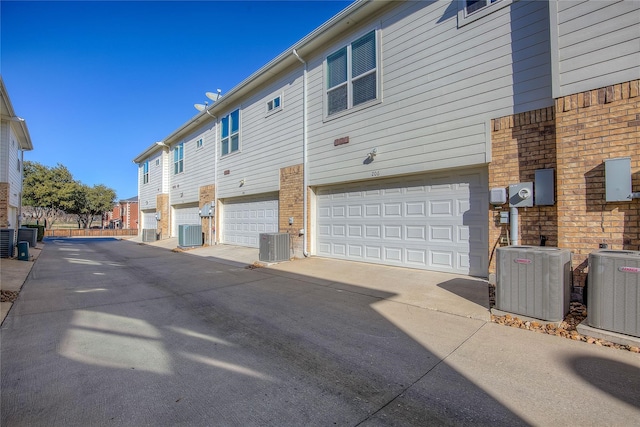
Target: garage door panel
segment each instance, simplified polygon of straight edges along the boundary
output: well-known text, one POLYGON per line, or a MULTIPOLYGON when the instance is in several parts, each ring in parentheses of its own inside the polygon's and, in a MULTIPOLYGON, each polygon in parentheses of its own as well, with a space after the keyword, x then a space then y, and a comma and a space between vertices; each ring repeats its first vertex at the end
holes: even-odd
POLYGON ((485 229, 488 221, 486 170, 470 173, 451 173, 417 177, 408 180, 394 179, 318 190, 317 207, 317 237, 316 251, 318 255, 393 265, 469 274, 485 275, 488 262, 486 253, 487 239, 485 229), (478 256, 471 256, 470 251, 479 252, 478 256))
POLYGON ((278 200, 275 198, 268 198, 263 197, 254 199, 246 199, 239 201, 226 201, 223 205, 223 243, 252 247, 259 247, 259 237, 260 233, 274 233, 278 231, 278 200))

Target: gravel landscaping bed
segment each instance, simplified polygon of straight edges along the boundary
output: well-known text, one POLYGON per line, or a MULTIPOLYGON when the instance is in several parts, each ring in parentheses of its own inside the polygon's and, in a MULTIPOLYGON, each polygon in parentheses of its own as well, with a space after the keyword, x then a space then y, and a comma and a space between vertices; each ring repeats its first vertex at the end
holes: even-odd
MULTIPOLYGON (((577 302, 570 302, 570 311, 559 325, 551 324, 535 321, 523 320, 509 314, 502 316, 491 315, 491 321, 498 324, 557 336, 600 346, 611 347, 636 353, 640 353, 640 347, 613 343, 607 340, 586 336, 581 334, 577 331, 577 327, 587 316, 587 310, 584 304, 577 302)), ((490 307, 494 309, 495 303, 495 285, 489 284, 489 291, 490 307)))

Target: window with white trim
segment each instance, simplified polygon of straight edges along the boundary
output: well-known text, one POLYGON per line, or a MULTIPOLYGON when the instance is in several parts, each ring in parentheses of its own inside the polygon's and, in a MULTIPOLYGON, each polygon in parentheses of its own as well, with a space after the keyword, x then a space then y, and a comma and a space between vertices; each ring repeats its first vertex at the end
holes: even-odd
POLYGON ((143 184, 147 184, 149 181, 149 162, 147 161, 145 161, 143 165, 143 184))
POLYGON ((367 102, 378 99, 379 95, 379 58, 377 46, 376 31, 374 30, 328 56, 325 62, 326 78, 326 101, 327 107, 326 112, 328 116, 347 110, 367 102))
POLYGON ((184 160, 184 143, 179 143, 174 149, 174 174, 178 174, 183 172, 184 160))
POLYGON ((282 109, 282 96, 280 95, 268 101, 267 101, 266 105, 267 113, 268 114, 278 111, 282 109))
POLYGON ((502 0, 465 0, 465 12, 467 16, 490 5, 498 2, 502 0))
POLYGON ((203 139, 201 138, 197 140, 196 141, 196 149, 199 149, 203 147, 203 139))
POLYGON ((226 155, 235 152, 239 150, 240 122, 239 114, 239 109, 236 109, 221 119, 221 155, 226 155))

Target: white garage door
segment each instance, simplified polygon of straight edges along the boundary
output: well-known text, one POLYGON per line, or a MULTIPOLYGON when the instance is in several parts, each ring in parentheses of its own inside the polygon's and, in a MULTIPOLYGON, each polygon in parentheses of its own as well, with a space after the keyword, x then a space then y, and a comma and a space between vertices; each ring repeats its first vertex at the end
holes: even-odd
POLYGON ((176 205, 173 206, 173 227, 172 236, 177 237, 178 233, 179 225, 184 225, 201 224, 201 220, 199 214, 199 206, 196 202, 196 204, 192 204, 176 205))
POLYGON ((157 229, 156 212, 155 210, 144 210, 146 211, 142 211, 142 228, 145 229, 157 229))
POLYGON ((259 247, 259 233, 273 233, 278 232, 278 203, 277 196, 272 196, 260 198, 244 199, 236 201, 227 199, 223 204, 223 243, 252 247, 259 247))
POLYGON ((320 189, 317 198, 317 241, 316 252, 320 256, 423 269, 481 276, 486 276, 488 265, 488 204, 487 175, 484 169, 426 175, 320 189))

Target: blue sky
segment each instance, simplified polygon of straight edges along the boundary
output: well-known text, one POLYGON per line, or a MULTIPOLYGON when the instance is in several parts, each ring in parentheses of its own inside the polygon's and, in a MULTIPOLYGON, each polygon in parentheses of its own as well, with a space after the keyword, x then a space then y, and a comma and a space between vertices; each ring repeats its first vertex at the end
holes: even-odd
POLYGON ((352 1, 177 1, 67 1, 2 1, 0 5, 0 69, 16 114, 26 120, 35 150, 25 153, 25 159, 51 166, 61 163, 67 167, 76 179, 88 185, 103 184, 115 190, 119 199, 137 196, 137 167, 131 160, 154 142, 161 140, 198 113, 193 104, 206 102, 205 92, 220 88, 223 94, 349 5, 352 1))

